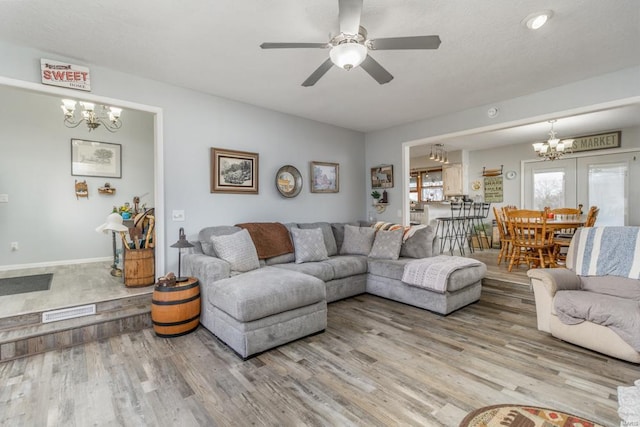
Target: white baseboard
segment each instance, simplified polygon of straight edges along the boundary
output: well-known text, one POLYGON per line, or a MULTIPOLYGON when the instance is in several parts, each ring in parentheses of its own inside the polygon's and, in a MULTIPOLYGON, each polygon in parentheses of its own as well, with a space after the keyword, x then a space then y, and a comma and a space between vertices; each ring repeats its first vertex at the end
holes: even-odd
POLYGON ((71 260, 65 260, 55 261, 36 263, 24 264, 10 265, 6 265, 0 266, 0 271, 6 271, 24 269, 37 268, 70 265, 92 263, 109 261, 113 261, 113 257, 100 257, 98 258, 79 259, 71 260))

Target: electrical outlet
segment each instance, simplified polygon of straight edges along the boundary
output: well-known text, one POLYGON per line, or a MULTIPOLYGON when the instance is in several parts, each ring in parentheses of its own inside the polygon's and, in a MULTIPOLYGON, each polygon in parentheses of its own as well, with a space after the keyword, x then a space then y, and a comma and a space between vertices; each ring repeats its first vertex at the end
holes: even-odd
POLYGON ((179 222, 185 221, 185 214, 184 210, 173 210, 172 213, 172 220, 175 221, 181 221, 179 222))
POLYGON ((19 249, 19 245, 18 242, 11 242, 11 250, 13 251, 17 251, 19 249))

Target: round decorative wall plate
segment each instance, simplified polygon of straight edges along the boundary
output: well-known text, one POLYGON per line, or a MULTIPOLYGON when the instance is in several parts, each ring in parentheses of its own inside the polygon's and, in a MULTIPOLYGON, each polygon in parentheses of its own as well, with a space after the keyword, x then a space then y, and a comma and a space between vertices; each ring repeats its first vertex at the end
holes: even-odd
POLYGON ((505 177, 510 180, 511 180, 515 179, 517 175, 516 171, 511 170, 506 172, 505 177))
POLYGON ((290 165, 285 165, 279 169, 276 175, 275 183, 278 190, 284 197, 291 198, 297 196, 300 192, 302 188, 302 177, 298 169, 290 165))

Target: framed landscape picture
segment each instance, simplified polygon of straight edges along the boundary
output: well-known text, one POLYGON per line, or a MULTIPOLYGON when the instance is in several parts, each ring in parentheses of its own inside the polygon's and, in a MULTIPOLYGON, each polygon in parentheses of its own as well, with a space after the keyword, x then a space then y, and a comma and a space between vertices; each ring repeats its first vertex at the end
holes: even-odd
POLYGON ((335 193, 339 192, 339 163, 318 162, 312 161, 310 169, 310 182, 311 180, 310 191, 313 193, 335 193))
POLYGON ((220 192, 244 194, 258 194, 258 153, 229 150, 217 148, 211 148, 211 193, 220 192))
POLYGON ((121 178, 121 144, 117 144, 77 139, 71 139, 71 175, 76 176, 106 177, 115 178, 121 178))
POLYGON ((371 168, 371 188, 393 188, 393 165, 382 165, 371 168))

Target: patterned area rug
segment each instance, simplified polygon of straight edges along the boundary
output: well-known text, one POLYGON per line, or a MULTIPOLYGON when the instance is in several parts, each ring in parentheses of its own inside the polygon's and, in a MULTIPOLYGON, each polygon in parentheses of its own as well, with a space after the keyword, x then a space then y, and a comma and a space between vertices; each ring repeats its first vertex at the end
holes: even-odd
POLYGON ((24 276, 9 278, 4 278, 0 279, 0 296, 12 295, 16 294, 49 290, 53 274, 49 273, 37 275, 24 276))
POLYGON ((461 422, 460 427, 574 427, 605 427, 588 420, 562 412, 548 409, 530 406, 506 404, 508 405, 498 405, 481 408, 470 413, 461 422))

